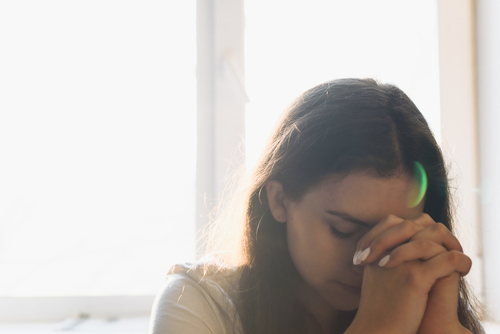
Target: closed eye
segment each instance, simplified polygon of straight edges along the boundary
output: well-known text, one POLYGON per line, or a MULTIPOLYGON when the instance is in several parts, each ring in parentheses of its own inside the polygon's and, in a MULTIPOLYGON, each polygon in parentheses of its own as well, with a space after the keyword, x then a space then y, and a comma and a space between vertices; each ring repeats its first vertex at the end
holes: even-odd
POLYGON ((337 229, 330 224, 329 226, 332 234, 340 239, 347 239, 353 236, 357 233, 357 231, 351 232, 345 233, 347 232, 342 232, 337 229))

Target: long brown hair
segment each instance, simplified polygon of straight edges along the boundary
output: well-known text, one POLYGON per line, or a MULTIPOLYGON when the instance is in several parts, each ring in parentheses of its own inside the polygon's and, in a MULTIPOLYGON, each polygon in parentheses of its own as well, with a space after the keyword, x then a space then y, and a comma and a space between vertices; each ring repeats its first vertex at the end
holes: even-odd
MULTIPOLYGON (((286 239, 286 224, 280 224, 271 215, 264 185, 271 180, 280 181, 288 198, 299 201, 306 192, 331 174, 347 174, 356 171, 371 171, 383 177, 390 176, 399 171, 403 170, 413 173, 416 160, 424 167, 428 182, 424 212, 453 232, 451 200, 445 164, 439 147, 426 121, 415 105, 404 92, 392 85, 378 83, 370 79, 342 79, 323 83, 303 93, 285 110, 275 128, 257 165, 244 185, 235 203, 231 204, 231 214, 219 219, 219 224, 213 232, 213 241, 225 240, 229 247, 224 248, 220 242, 213 243, 211 250, 218 249, 218 258, 242 269, 241 276, 234 298, 246 334, 305 333, 311 319, 304 307, 298 299, 294 290, 294 282, 301 279, 289 256, 286 239)), ((458 312, 460 322, 475 334, 484 332, 474 310, 475 306, 463 280, 460 285, 460 298, 458 312)), ((351 321, 354 314, 346 312, 346 322, 351 321)))

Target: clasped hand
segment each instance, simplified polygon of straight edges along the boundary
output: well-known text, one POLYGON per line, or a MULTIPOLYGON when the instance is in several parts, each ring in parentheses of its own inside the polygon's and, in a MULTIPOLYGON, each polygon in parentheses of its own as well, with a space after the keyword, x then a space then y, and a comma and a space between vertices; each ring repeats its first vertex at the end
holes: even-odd
POLYGON ((437 223, 427 214, 423 214, 415 220, 406 220, 390 215, 369 231, 358 243, 353 263, 364 266, 363 284, 360 303, 357 314, 350 328, 359 333, 416 333, 420 334, 447 333, 471 333, 459 323, 457 312, 459 293, 459 277, 467 274, 471 267, 471 259, 465 255, 459 242, 443 224, 437 223))

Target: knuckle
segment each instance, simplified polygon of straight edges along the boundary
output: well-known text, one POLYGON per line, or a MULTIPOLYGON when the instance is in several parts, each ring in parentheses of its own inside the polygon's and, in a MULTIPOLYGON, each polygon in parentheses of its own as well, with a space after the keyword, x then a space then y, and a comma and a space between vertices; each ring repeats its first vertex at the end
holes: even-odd
POLYGON ((432 219, 430 215, 426 213, 422 213, 421 217, 427 219, 432 219))
POLYGON ((449 251, 447 255, 447 260, 451 263, 455 265, 455 264, 459 264, 464 258, 462 257, 466 256, 457 251, 449 251))
POLYGON ((435 232, 441 235, 446 235, 450 233, 450 232, 446 226, 444 224, 440 223, 437 223, 433 225, 432 228, 435 232))
POLYGON ((396 215, 392 214, 388 214, 390 215, 387 215, 386 220, 388 221, 392 221, 399 220, 399 219, 396 215))
POLYGON ((413 234, 421 229, 421 228, 418 224, 411 220, 406 220, 401 223, 404 230, 409 232, 412 234, 413 234))
POLYGON ((421 219, 426 222, 431 222, 433 223, 434 221, 430 215, 426 213, 422 213, 421 217, 420 215, 420 219, 421 219))
POLYGON ((434 245, 434 244, 432 241, 424 239, 420 240, 418 240, 418 247, 423 253, 427 253, 429 251, 433 249, 434 245))
POLYGON ((380 223, 386 225, 393 226, 399 224, 402 220, 402 219, 392 214, 389 214, 383 219, 382 220, 380 223))
POLYGON ((377 253, 377 252, 385 250, 388 246, 388 241, 384 239, 376 238, 372 243, 370 247, 372 253, 377 253))

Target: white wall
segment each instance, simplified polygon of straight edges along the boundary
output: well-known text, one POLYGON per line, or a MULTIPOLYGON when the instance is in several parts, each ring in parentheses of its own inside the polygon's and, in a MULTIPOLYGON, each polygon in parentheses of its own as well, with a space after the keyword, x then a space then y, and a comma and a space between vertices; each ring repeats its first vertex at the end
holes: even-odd
POLYGON ((482 226, 482 233, 484 257, 485 287, 486 304, 488 315, 496 321, 500 321, 500 263, 498 257, 500 250, 500 225, 499 220, 500 194, 498 190, 500 185, 500 46, 500 0, 476 0, 477 63, 478 110, 479 114, 480 191, 480 207, 482 226))
POLYGON ((456 208, 455 221, 458 237, 464 248, 464 252, 474 261, 471 271, 467 277, 474 294, 482 300, 483 296, 483 272, 480 225, 479 202, 477 189, 479 184, 477 105, 476 98, 476 90, 474 16, 474 0, 438 0, 438 6, 439 24, 441 113, 441 131, 442 137, 441 144, 446 161, 449 166, 452 191, 456 200, 454 204, 456 208))

